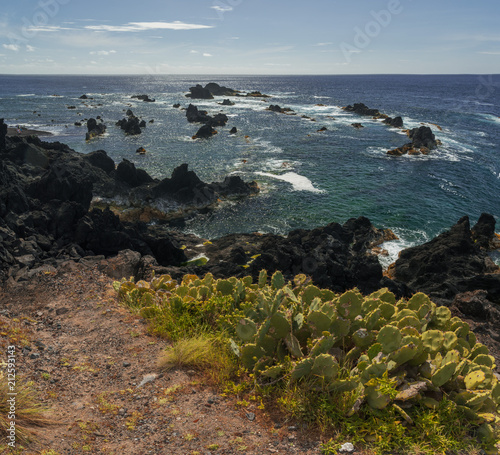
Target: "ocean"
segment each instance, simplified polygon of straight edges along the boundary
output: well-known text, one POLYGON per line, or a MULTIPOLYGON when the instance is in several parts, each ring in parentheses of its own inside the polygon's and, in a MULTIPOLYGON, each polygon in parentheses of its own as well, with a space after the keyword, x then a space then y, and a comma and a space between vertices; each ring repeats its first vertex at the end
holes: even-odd
POLYGON ((43 140, 64 142, 77 151, 85 154, 98 149, 105 150, 117 163, 125 157, 157 178, 168 177, 176 166, 186 162, 204 181, 219 181, 229 174, 236 174, 247 180, 256 180, 262 189, 260 195, 242 200, 224 202, 215 211, 189 219, 183 230, 208 238, 215 238, 233 232, 270 232, 284 234, 295 228, 311 228, 364 215, 378 227, 391 228, 401 240, 384 245, 390 250, 389 263, 402 248, 425 242, 449 227, 465 214, 475 222, 483 211, 500 217, 500 76, 448 75, 294 76, 0 76, 0 116, 9 124, 49 131, 55 135, 43 140), (388 157, 386 151, 410 142, 404 133, 374 120, 343 111, 340 107, 361 102, 393 117, 402 115, 405 129, 429 125, 443 145, 426 156, 388 157), (230 118, 227 126, 218 128, 218 134, 207 140, 192 140, 199 126, 187 123, 184 111, 173 107, 176 102, 187 108, 190 102, 210 113, 224 112, 230 118), (224 96, 211 100, 190 100, 184 96, 192 85, 212 82, 246 92, 258 90, 273 98, 233 98, 235 106, 220 106, 224 96), (114 123, 124 117, 128 108, 148 123, 141 135, 127 137, 114 123), (104 136, 85 142, 85 118, 101 116, 108 127, 104 136), (296 116, 265 111, 271 103, 294 109, 296 116), (146 93, 157 101, 151 104, 130 97, 146 93), (136 155, 137 147, 144 147, 148 154, 136 155), (228 134, 233 125, 239 130, 236 135, 228 134), (364 128, 355 129, 351 123, 363 123, 364 128), (92 99, 80 100, 83 93, 92 99))

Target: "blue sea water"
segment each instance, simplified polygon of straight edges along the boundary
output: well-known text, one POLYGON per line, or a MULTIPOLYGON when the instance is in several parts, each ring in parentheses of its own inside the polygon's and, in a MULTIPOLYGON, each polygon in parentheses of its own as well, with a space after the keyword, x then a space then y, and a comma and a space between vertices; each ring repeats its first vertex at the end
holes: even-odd
POLYGON ((81 154, 104 148, 117 163, 124 157, 159 178, 167 177, 175 167, 185 162, 205 181, 217 181, 229 174, 237 174, 246 180, 257 180, 262 190, 258 196, 235 202, 225 202, 214 212, 191 219, 185 229, 209 239, 233 232, 271 232, 284 234, 295 228, 310 228, 365 215, 377 226, 392 228, 401 239, 389 246, 392 254, 404 247, 426 241, 451 226, 463 215, 469 215, 474 223, 483 211, 500 217, 500 76, 437 76, 387 75, 365 76, 5 76, 0 76, 0 115, 10 124, 50 131, 55 135, 45 140, 65 142, 81 154), (239 90, 248 91, 258 90, 273 97, 268 99, 234 98, 235 106, 220 106, 223 97, 212 100, 194 100, 193 104, 212 113, 223 112, 229 116, 229 124, 208 140, 191 140, 199 125, 187 123, 184 111, 172 107, 175 102, 186 108, 190 101, 185 95, 191 85, 213 82, 239 90), (427 156, 390 157, 385 152, 409 141, 402 131, 388 127, 379 121, 345 112, 340 107, 360 101, 391 116, 402 115, 406 129, 428 124, 444 145, 427 156), (127 137, 115 124, 129 108, 148 123, 140 136, 127 137), (106 136, 85 142, 86 126, 78 127, 73 123, 100 115, 108 126, 106 136), (298 114, 293 116, 265 111, 271 103, 291 108, 298 114), (139 94, 147 94, 157 102, 151 104, 130 98, 139 94), (149 152, 140 157, 134 152, 141 145, 149 152), (358 130, 350 125, 356 121, 365 127, 358 130), (228 135, 233 126, 238 127, 238 135, 228 135), (93 100, 79 100, 83 93, 93 100), (317 132, 324 125, 328 131, 317 132))

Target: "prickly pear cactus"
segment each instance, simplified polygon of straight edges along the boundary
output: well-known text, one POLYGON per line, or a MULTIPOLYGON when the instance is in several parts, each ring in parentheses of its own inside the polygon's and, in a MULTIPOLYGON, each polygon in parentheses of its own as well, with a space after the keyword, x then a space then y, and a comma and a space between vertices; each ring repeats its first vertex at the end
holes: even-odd
POLYGON ((496 365, 486 346, 479 343, 467 323, 451 315, 449 308, 436 306, 425 294, 418 293, 408 300, 398 300, 386 288, 364 297, 355 289, 339 295, 315 287, 305 275, 299 275, 287 282, 281 271, 270 276, 262 270, 255 285, 251 277, 217 280, 209 274, 202 278, 192 275, 185 276, 180 284, 167 275, 156 277, 150 283, 125 280, 113 284, 125 305, 138 309, 144 318, 160 318, 170 311, 177 315, 198 310, 205 318, 213 317, 213 312, 222 313, 221 307, 210 306, 211 302, 225 302, 223 320, 231 348, 241 363, 260 382, 290 381, 315 391, 339 394, 354 393, 362 397, 363 404, 381 411, 392 405, 406 421, 408 407, 419 405, 434 408, 440 405, 436 397, 445 396, 453 400, 461 411, 479 426, 478 433, 484 441, 491 441, 495 422, 499 420, 497 412, 500 405, 500 383, 494 373, 496 365))

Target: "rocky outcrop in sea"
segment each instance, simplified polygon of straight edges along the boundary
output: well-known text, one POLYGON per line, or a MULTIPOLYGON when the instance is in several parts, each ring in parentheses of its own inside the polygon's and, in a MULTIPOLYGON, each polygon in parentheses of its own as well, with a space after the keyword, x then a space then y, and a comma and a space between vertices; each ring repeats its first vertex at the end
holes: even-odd
POLYGON ((428 155, 430 151, 438 147, 441 143, 435 136, 430 127, 426 126, 420 126, 419 128, 415 128, 411 130, 406 130, 406 132, 411 141, 403 146, 389 151, 387 153, 388 155, 397 156, 401 156, 406 154, 413 155, 428 155))

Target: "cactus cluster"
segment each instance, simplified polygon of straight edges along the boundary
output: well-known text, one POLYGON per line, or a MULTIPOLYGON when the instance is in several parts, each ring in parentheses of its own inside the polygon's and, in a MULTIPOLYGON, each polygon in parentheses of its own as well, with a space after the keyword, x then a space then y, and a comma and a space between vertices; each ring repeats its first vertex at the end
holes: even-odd
POLYGON ((156 277, 151 283, 126 281, 117 284, 116 288, 124 301, 139 308, 144 317, 151 317, 169 307, 180 311, 194 304, 201 304, 216 296, 225 297, 230 306, 225 317, 231 335, 230 345, 244 367, 263 383, 280 380, 299 382, 315 391, 341 394, 353 391, 359 397, 350 414, 357 413, 363 403, 380 411, 392 405, 406 420, 411 420, 406 411, 417 403, 434 409, 444 396, 454 401, 465 416, 479 425, 478 433, 486 443, 492 442, 494 433, 492 424, 497 423, 500 400, 500 384, 494 374, 495 362, 485 346, 479 343, 467 323, 451 315, 449 308, 436 306, 425 294, 418 293, 408 300, 398 300, 385 288, 364 297, 355 289, 340 295, 312 285, 305 275, 299 275, 288 283, 279 271, 270 277, 263 270, 255 284, 251 277, 216 280, 209 274, 202 279, 188 274, 179 285, 168 276, 156 277))

